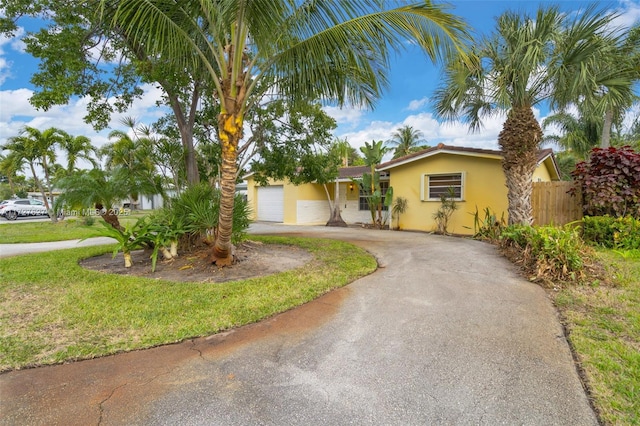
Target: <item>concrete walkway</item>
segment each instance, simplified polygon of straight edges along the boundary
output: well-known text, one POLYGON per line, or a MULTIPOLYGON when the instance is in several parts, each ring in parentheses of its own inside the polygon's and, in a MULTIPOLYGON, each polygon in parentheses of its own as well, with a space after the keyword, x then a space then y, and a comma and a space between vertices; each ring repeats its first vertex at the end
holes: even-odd
POLYGON ((112 244, 116 242, 114 239, 107 237, 96 237, 83 240, 79 239, 55 242, 34 243, 18 244, 0 244, 0 258, 5 257, 24 254, 49 251, 63 249, 83 247, 108 244, 112 244))
POLYGON ((64 365, 0 374, 0 424, 5 425, 97 425, 464 425, 598 425, 577 374, 555 310, 543 290, 521 278, 515 269, 490 245, 470 240, 401 232, 253 224, 252 232, 328 237, 348 240, 374 253, 382 267, 377 272, 306 305, 259 323, 218 335, 157 348, 64 365))

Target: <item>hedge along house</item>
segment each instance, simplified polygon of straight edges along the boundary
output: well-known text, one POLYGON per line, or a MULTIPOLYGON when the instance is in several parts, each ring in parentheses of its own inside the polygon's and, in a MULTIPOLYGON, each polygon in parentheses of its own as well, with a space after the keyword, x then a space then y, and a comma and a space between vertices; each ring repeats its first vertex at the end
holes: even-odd
MULTIPOLYGON (((503 216, 506 221, 508 205, 506 179, 501 164, 501 151, 441 145, 414 153, 379 165, 377 169, 390 174, 390 184, 394 190, 394 197, 405 197, 408 201, 407 211, 400 216, 399 227, 406 230, 434 231, 436 227, 434 215, 441 206, 441 194, 447 193, 449 187, 453 188, 458 208, 452 215, 447 229, 450 233, 467 235, 474 234, 474 215, 477 210, 480 215, 480 220, 484 219, 484 211, 487 207, 499 218, 503 216)), ((539 150, 537 167, 533 177, 534 182, 559 180, 559 171, 551 149, 539 150)))
MULTIPOLYGON (((381 174, 381 186, 384 193, 389 186, 394 187, 394 197, 405 197, 408 201, 407 211, 400 216, 399 225, 402 230, 434 231, 437 227, 433 215, 441 205, 440 194, 453 187, 458 205, 449 222, 448 232, 469 235, 474 233, 474 214, 478 209, 481 215, 486 207, 499 217, 504 216, 506 221, 508 204, 505 178, 501 163, 501 151, 440 145, 424 150, 381 164, 376 168, 381 174)), ((270 181, 268 186, 258 186, 250 174, 247 178, 247 199, 253 210, 253 219, 299 225, 324 225, 329 220, 330 210, 327 193, 333 201, 334 183, 327 184, 327 191, 319 184, 303 184, 298 186, 282 181, 270 181)), ((363 166, 341 168, 338 180, 341 214, 346 224, 371 223, 371 218, 366 199, 352 179, 361 177, 369 168, 363 166)), ((551 148, 539 151, 538 164, 533 181, 550 181, 559 179, 559 173, 551 148)), ((396 226, 396 219, 391 223, 390 211, 388 224, 396 226)))
MULTIPOLYGON (((286 224, 309 225, 325 225, 329 219, 331 214, 328 196, 333 202, 335 190, 334 182, 328 183, 325 190, 323 185, 314 183, 302 184, 297 186, 285 181, 277 181, 269 180, 269 186, 259 186, 251 174, 245 177, 247 181, 247 200, 253 212, 253 220, 279 222, 286 224)), ((371 218, 366 199, 352 179, 361 178, 363 173, 369 171, 369 167, 363 166, 340 167, 338 180, 339 190, 339 200, 342 218, 347 224, 370 223, 371 218)), ((381 185, 384 191, 389 185, 389 173, 382 173, 381 180, 381 185)))

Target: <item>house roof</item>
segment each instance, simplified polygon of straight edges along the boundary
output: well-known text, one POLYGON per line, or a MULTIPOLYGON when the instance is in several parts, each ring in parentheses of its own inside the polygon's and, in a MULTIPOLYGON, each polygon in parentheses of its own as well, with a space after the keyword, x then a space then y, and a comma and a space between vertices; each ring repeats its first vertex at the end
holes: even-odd
MULTIPOLYGON (((493 150, 467 147, 463 147, 440 144, 439 145, 416 152, 381 164, 376 167, 376 170, 380 171, 383 178, 388 176, 387 170, 405 164, 438 154, 445 153, 497 159, 502 159, 502 152, 498 150, 493 150)), ((538 164, 546 162, 553 179, 559 179, 559 170, 552 149, 543 149, 538 151, 538 164)), ((339 172, 338 181, 347 182, 354 178, 361 178, 364 173, 369 171, 369 166, 349 166, 339 168, 339 172)), ((246 179, 255 173, 251 172, 242 177, 246 179)))
POLYGON ((338 178, 341 179, 358 178, 362 177, 363 173, 369 171, 369 166, 350 166, 348 167, 343 167, 339 169, 339 174, 338 178))
POLYGON ((379 170, 384 170, 389 169, 441 153, 449 153, 461 155, 481 156, 499 158, 501 157, 501 152, 497 150, 482 149, 476 148, 452 146, 450 145, 439 144, 438 146, 432 147, 380 164, 377 168, 379 170))
MULTIPOLYGON (((419 160, 435 155, 444 153, 460 155, 464 155, 488 158, 502 159, 502 152, 498 150, 493 150, 476 148, 453 146, 449 145, 439 144, 439 145, 416 152, 381 164, 377 166, 377 170, 381 171, 390 169, 419 160)), ((553 179, 559 179, 559 172, 552 149, 548 148, 538 151, 538 164, 549 161, 548 165, 553 179)))
POLYGON ((552 180, 560 180, 560 171, 554 154, 552 149, 548 148, 544 149, 538 151, 538 164, 547 163, 547 167, 551 175, 552 180))
MULTIPOLYGON (((349 181, 354 178, 356 179, 361 178, 363 174, 370 171, 369 166, 349 166, 347 167, 343 167, 339 169, 338 181, 343 181, 341 182, 349 181)), ((382 179, 388 176, 388 172, 381 172, 380 175, 382 179)))

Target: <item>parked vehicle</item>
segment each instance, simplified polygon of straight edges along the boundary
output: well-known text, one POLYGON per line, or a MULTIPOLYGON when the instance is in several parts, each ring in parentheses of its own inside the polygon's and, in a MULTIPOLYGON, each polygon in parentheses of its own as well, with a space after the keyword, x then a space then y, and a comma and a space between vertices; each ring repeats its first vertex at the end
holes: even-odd
POLYGON ((4 217, 8 220, 15 220, 19 216, 49 216, 48 212, 43 202, 35 199, 13 199, 0 202, 0 216, 4 217))

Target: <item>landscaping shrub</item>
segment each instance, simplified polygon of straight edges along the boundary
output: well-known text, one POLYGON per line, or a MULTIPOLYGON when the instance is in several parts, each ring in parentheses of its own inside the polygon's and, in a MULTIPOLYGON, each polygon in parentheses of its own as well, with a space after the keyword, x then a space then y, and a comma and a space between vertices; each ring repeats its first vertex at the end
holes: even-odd
POLYGON ((588 243, 602 246, 608 248, 627 250, 631 250, 640 249, 640 220, 629 216, 622 217, 600 216, 591 217, 586 215, 583 219, 583 239, 588 243))
POLYGON ((441 204, 438 210, 432 215, 436 223, 436 232, 440 234, 447 235, 448 233, 448 224, 450 219, 453 214, 459 207, 456 201, 455 191, 453 187, 448 187, 446 193, 440 195, 440 202, 441 204))
POLYGON ((476 205, 476 211, 472 214, 474 218, 474 234, 472 238, 494 242, 499 240, 506 225, 506 221, 504 217, 504 211, 499 219, 495 213, 487 206, 483 211, 484 217, 482 220, 476 205))
POLYGON ((630 146, 619 148, 612 147, 604 149, 598 148, 592 149, 589 161, 578 163, 572 175, 577 185, 574 191, 579 189, 582 193, 584 214, 590 216, 601 216, 608 215, 616 217, 631 216, 640 219, 640 153, 635 152, 630 146))
MULTIPOLYGON (((207 183, 202 183, 192 186, 183 192, 176 198, 171 201, 168 214, 175 218, 181 218, 184 222, 183 226, 187 232, 200 235, 211 242, 215 241, 215 234, 218 223, 220 191, 212 187, 207 183)), ((236 194, 233 213, 232 243, 237 244, 245 238, 250 224, 250 208, 247 202, 241 194, 236 194)))
POLYGON ((580 236, 578 228, 566 226, 561 228, 552 226, 536 227, 520 225, 512 225, 505 228, 500 239, 501 246, 505 249, 517 250, 519 255, 519 262, 534 271, 534 279, 547 280, 576 280, 582 277, 585 260, 590 258, 590 253, 580 236))

